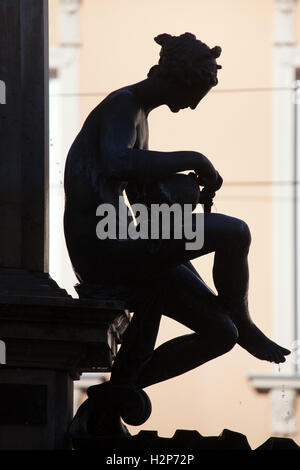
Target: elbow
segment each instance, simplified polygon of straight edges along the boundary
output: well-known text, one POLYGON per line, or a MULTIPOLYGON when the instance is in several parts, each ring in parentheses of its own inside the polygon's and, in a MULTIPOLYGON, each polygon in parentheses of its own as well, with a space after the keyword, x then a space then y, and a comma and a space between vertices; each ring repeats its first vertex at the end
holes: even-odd
POLYGON ((121 155, 110 159, 110 160, 106 166, 106 172, 109 177, 118 180, 125 181, 129 179, 130 179, 130 160, 129 156, 125 155, 121 155))
POLYGON ((116 179, 122 179, 122 175, 120 169, 115 165, 109 165, 106 170, 106 173, 109 178, 116 179))
POLYGON ((128 171, 125 170, 127 169, 123 166, 125 165, 110 165, 107 170, 107 172, 106 172, 109 177, 110 178, 122 181, 125 181, 129 179, 128 171))

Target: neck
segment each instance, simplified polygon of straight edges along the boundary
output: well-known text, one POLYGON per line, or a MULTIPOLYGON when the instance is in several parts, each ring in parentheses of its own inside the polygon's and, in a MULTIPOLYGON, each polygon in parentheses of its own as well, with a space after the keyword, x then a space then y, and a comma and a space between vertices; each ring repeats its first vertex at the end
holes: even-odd
POLYGON ((144 80, 135 84, 130 87, 135 94, 141 106, 147 115, 148 113, 154 109, 166 103, 166 93, 167 91, 161 81, 153 78, 148 78, 144 80))

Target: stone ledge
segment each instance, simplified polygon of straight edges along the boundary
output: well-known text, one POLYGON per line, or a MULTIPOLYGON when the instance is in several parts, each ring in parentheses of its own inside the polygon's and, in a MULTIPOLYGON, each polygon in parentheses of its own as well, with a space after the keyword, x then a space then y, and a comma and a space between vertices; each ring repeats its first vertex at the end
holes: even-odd
POLYGON ((300 390, 300 375, 252 375, 248 377, 248 378, 252 387, 255 388, 258 392, 265 393, 273 389, 282 389, 283 386, 288 389, 300 390))
POLYGON ((0 367, 31 368, 62 370, 67 370, 73 378, 77 379, 82 372, 110 372, 113 360, 117 352, 117 347, 130 320, 130 313, 122 308, 122 303, 116 309, 104 301, 90 301, 69 298, 63 299, 37 298, 11 297, 5 300, 1 295, 0 302, 1 339, 6 343, 6 364, 0 367))

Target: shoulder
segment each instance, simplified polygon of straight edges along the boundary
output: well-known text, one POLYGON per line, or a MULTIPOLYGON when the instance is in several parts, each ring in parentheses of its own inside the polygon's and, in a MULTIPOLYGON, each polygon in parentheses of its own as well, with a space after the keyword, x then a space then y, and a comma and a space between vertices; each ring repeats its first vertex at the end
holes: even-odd
POLYGON ((136 98, 132 91, 127 88, 123 88, 109 94, 106 99, 104 104, 105 106, 118 111, 120 113, 124 111, 132 113, 137 113, 139 109, 136 98))
POLYGON ((109 128, 112 124, 116 124, 124 122, 130 123, 135 126, 139 119, 138 117, 140 110, 135 96, 132 91, 128 89, 128 86, 109 93, 105 99, 98 104, 90 113, 87 117, 82 128, 90 127, 94 125, 98 126, 101 125, 103 129, 109 128))

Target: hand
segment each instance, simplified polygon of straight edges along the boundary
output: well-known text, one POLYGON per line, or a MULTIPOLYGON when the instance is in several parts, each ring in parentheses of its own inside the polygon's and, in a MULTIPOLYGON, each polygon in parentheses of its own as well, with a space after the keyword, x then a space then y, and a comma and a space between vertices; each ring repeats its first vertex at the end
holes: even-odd
POLYGON ((223 180, 217 171, 217 179, 214 185, 208 185, 203 188, 200 192, 200 196, 199 203, 204 205, 204 212, 210 212, 213 204, 213 200, 215 196, 215 192, 222 186, 223 180))
POLYGON ((223 183, 223 180, 219 173, 217 171, 217 179, 215 185, 213 185, 214 192, 215 191, 216 191, 220 189, 223 183))
POLYGON ((212 183, 211 178, 207 182, 205 177, 197 172, 196 173, 199 186, 203 186, 206 188, 210 188, 208 189, 212 192, 215 192, 220 189, 223 183, 223 180, 219 173, 216 170, 216 179, 214 183, 212 183))
POLYGON ((199 203, 207 206, 210 205, 210 207, 213 203, 213 200, 215 196, 215 191, 209 187, 207 186, 200 191, 200 194, 199 203))

